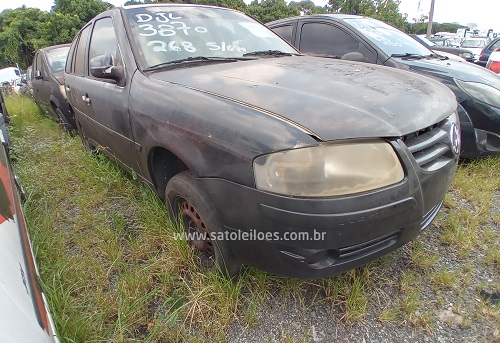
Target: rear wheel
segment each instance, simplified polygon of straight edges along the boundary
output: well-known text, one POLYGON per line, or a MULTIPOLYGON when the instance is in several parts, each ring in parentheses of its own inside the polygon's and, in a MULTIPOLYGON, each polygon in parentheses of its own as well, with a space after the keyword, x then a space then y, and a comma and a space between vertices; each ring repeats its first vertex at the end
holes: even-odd
POLYGON ((193 247, 199 264, 203 269, 207 269, 213 272, 220 272, 225 275, 232 276, 236 275, 240 269, 240 264, 236 262, 229 248, 229 242, 223 237, 222 225, 214 206, 208 194, 203 188, 195 176, 189 170, 178 174, 171 178, 166 187, 166 200, 170 216, 174 221, 179 222, 182 226, 190 245, 193 247))
POLYGON ((58 120, 64 130, 68 132, 73 132, 76 128, 74 122, 73 120, 73 122, 65 115, 63 113, 58 107, 56 107, 55 112, 58 120))

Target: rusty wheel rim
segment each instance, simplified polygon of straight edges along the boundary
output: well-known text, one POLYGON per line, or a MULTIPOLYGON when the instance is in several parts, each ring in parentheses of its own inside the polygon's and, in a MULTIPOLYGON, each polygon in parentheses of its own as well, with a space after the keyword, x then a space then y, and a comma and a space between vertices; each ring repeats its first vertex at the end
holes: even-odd
POLYGON ((195 210, 194 206, 184 199, 181 199, 179 206, 183 224, 190 244, 194 249, 198 258, 203 266, 209 268, 214 265, 215 257, 215 250, 212 242, 210 238, 210 234, 201 215, 195 210))

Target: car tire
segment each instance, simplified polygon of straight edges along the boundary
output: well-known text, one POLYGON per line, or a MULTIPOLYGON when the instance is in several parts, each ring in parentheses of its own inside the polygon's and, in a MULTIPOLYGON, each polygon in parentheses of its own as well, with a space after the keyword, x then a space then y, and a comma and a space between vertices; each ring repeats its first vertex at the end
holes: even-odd
POLYGON ((55 112, 58 120, 62 128, 66 131, 70 133, 71 133, 75 131, 75 126, 71 122, 62 112, 58 107, 56 107, 55 112))
POLYGON ((235 259, 229 247, 229 241, 222 239, 212 240, 214 235, 219 238, 223 234, 222 225, 215 207, 208 194, 203 188, 198 179, 189 171, 184 171, 171 178, 167 184, 165 194, 168 209, 170 217, 174 223, 180 223, 185 233, 195 233, 205 235, 205 239, 189 240, 189 244, 193 247, 199 265, 203 269, 231 277, 239 273, 241 266, 235 259))

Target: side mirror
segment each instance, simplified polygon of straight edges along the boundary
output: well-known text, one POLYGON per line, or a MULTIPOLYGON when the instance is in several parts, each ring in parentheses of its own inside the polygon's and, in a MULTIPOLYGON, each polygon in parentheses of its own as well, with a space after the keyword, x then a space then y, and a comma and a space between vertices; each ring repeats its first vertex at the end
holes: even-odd
POLYGON ((124 70, 122 66, 113 66, 113 59, 112 55, 108 54, 106 55, 100 55, 95 57, 91 59, 89 63, 89 67, 91 75, 97 78, 109 79, 114 80, 120 85, 123 80, 124 82, 124 70))
POLYGON ((35 79, 42 79, 43 77, 42 72, 38 70, 38 71, 35 72, 35 79))
POLYGON ((352 61, 365 62, 365 57, 362 53, 358 52, 350 52, 345 54, 340 58, 343 60, 348 60, 352 61))

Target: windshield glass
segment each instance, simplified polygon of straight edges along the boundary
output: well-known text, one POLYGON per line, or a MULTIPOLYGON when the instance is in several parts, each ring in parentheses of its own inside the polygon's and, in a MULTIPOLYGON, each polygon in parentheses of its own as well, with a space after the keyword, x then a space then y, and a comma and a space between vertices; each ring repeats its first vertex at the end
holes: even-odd
POLYGON ((357 29, 369 39, 374 44, 386 54, 389 56, 394 55, 414 54, 419 55, 431 55, 433 52, 403 32, 385 23, 374 19, 366 18, 353 18, 344 20, 357 29))
POLYGON ((299 53, 270 30, 261 24, 241 13, 221 8, 186 6, 167 6, 130 8, 126 10, 131 28, 133 38, 146 68, 160 64, 181 60, 191 57, 226 58, 233 58, 242 57, 246 53, 257 51, 275 50, 294 54, 299 53))
POLYGON ((436 46, 436 44, 432 41, 428 39, 427 38, 422 36, 418 36, 418 39, 428 46, 431 47, 436 46))
POLYGON ((466 48, 483 48, 486 44, 485 45, 485 40, 480 40, 476 39, 476 40, 471 39, 467 39, 465 40, 464 40, 461 46, 461 47, 466 48))
POLYGON ((65 68, 67 56, 70 48, 69 46, 65 47, 62 47, 46 51, 48 61, 49 63, 49 68, 50 68, 52 72, 60 72, 64 70, 65 68))

